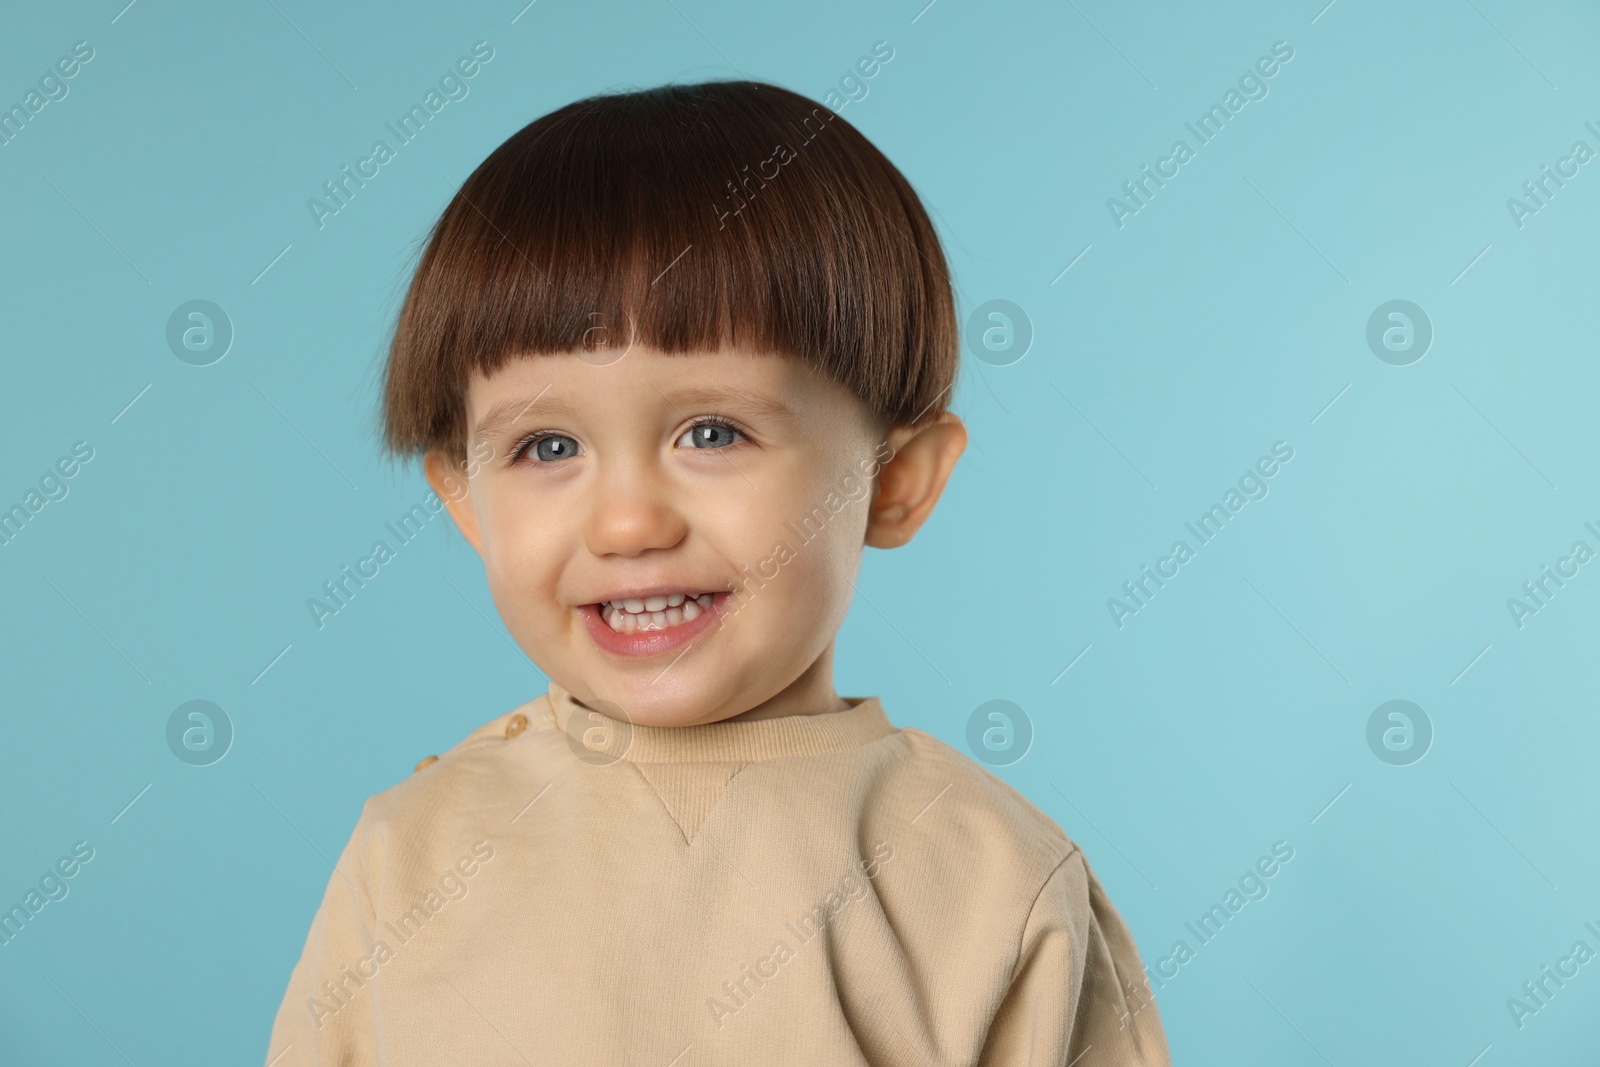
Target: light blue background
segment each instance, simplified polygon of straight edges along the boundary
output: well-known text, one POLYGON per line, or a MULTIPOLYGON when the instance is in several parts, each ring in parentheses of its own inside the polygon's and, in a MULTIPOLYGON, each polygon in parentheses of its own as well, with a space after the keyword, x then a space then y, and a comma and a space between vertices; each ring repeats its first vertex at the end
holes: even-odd
POLYGON ((13 103, 78 39, 96 56, 0 155, 4 369, 0 504, 10 506, 79 439, 96 455, 1 553, 0 905, 8 907, 78 839, 97 855, 0 955, 0 1060, 8 1064, 259 1064, 288 973, 361 801, 545 684, 500 628, 476 557, 441 517, 319 632, 305 602, 427 492, 419 470, 388 467, 376 450, 375 383, 414 249, 461 180, 502 140, 543 112, 602 89, 746 74, 820 98, 880 39, 896 54, 843 113, 896 162, 923 197, 946 244, 962 317, 990 298, 1020 304, 1037 334, 1025 358, 1003 368, 967 358, 953 401, 973 439, 931 524, 906 549, 871 553, 839 643, 837 690, 881 695, 892 719, 963 747, 972 709, 996 697, 1022 705, 1037 731, 1031 751, 1000 772, 1080 842, 1152 966, 1275 840, 1296 857, 1156 995, 1178 1064, 1592 1064, 1600 1035, 1600 961, 1589 965, 1519 1030, 1505 1002, 1600 922, 1597 562, 1518 629, 1505 602, 1600 522, 1594 265, 1600 162, 1590 164, 1520 229, 1505 202, 1600 121, 1593 5, 1459 2, 1203 5, 897 3, 751 6, 698 0, 633 3, 314 4, 298 0, 225 4, 111 3, 10 6, 0 40, 0 102, 13 103), (480 39, 496 56, 392 163, 319 231, 305 204, 480 39), (1119 230, 1105 204, 1280 39, 1295 55, 1222 133, 1119 230), (1295 458, 1120 631, 1105 605, 1279 439, 1295 458), (198 697, 225 707, 238 733, 225 760, 201 769, 175 760, 163 736, 172 709, 198 697), (172 309, 199 297, 226 308, 238 332, 227 358, 205 368, 178 361, 163 337, 172 309), (1437 333, 1420 363, 1391 367, 1366 347, 1367 316, 1395 297, 1422 305, 1437 333), (1420 763, 1388 766, 1366 746, 1367 716, 1395 697, 1421 704, 1437 734, 1420 763))

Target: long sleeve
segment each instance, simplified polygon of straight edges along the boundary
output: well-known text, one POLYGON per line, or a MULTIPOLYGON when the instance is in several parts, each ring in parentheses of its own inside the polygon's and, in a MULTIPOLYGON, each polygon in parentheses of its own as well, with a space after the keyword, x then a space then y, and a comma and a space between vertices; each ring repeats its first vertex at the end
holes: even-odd
POLYGON ((376 1063, 374 980, 389 950, 386 946, 376 951, 375 918, 364 875, 360 844, 368 817, 366 810, 338 859, 275 1018, 266 1058, 271 1067, 365 1067, 376 1063))
POLYGON ((1080 851, 1075 849, 1052 873, 1038 895, 1025 926, 1010 987, 990 1025, 978 1067, 1025 1064, 1046 1067, 1169 1067, 1170 1059, 1160 1021, 1129 931, 1104 893, 1080 851))
POLYGON ((1132 939, 1073 841, 1005 782, 932 736, 891 726, 876 698, 860 698, 848 711, 671 727, 618 723, 604 733, 630 738, 623 754, 591 763, 567 726, 592 726, 590 710, 551 682, 552 695, 486 723, 453 749, 367 801, 330 878, 286 987, 264 1059, 272 1067, 433 1067, 449 1065, 668 1064, 869 1067, 891 1063, 1002 1067, 1169 1067, 1165 1043, 1132 939))

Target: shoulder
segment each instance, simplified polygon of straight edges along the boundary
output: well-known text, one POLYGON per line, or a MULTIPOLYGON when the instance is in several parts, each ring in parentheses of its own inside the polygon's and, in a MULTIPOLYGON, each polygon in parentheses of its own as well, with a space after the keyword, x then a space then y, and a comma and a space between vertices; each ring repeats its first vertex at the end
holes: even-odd
POLYGON ((884 755, 862 792, 867 796, 867 842, 883 842, 878 855, 896 873, 875 883, 887 911, 914 916, 938 914, 937 951, 953 953, 968 973, 987 965, 1002 989, 1027 951, 1035 944, 1067 945, 1067 959, 1082 960, 1102 911, 1082 850, 1050 816, 987 767, 936 737, 909 726, 878 742, 884 755))
POLYGON ((918 824, 928 823, 930 831, 954 833, 984 855, 984 862, 1000 863, 1036 889, 1079 848, 1054 820, 993 772, 934 736, 912 727, 901 727, 897 733, 904 747, 904 771, 927 795, 925 811, 919 806, 913 814, 918 824))
POLYGON ((494 718, 474 729, 455 745, 444 753, 425 756, 413 767, 413 774, 419 773, 444 758, 453 758, 469 750, 513 739, 519 736, 535 723, 549 717, 546 695, 542 695, 494 718))
POLYGON ((500 808, 508 806, 514 815, 522 787, 549 767, 546 760, 526 758, 530 741, 537 750, 542 736, 555 732, 546 694, 542 694, 481 724, 446 751, 420 759, 404 779, 365 800, 360 822, 369 837, 376 834, 390 840, 428 836, 462 838, 499 823, 500 808))

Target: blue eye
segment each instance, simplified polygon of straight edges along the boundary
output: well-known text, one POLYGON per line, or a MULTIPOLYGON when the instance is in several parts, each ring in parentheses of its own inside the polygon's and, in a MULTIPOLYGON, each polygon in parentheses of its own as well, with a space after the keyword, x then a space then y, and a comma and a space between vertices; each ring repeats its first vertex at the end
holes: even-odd
POLYGON ((520 459, 531 450, 536 460, 542 462, 556 462, 582 453, 576 441, 567 435, 551 433, 533 435, 520 444, 513 453, 513 459, 520 459))
POLYGON ((736 443, 737 439, 743 436, 742 432, 727 422, 710 418, 696 422, 679 440, 680 446, 686 438, 691 442, 689 447, 700 449, 713 449, 724 448, 736 443))

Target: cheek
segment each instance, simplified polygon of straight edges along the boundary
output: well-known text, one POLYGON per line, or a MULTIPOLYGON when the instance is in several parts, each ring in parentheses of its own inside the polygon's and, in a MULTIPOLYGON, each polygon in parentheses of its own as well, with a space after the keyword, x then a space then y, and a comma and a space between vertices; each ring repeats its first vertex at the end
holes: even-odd
POLYGON ((532 594, 548 594, 558 567, 559 546, 565 542, 566 531, 550 521, 548 510, 513 500, 497 500, 485 505, 479 513, 482 553, 486 579, 502 612, 525 618, 531 617, 546 600, 532 594))
POLYGON ((844 612, 852 592, 850 584, 859 563, 866 518, 865 503, 853 500, 835 483, 807 481, 804 488, 782 493, 780 499, 768 503, 757 532, 745 538, 761 567, 752 566, 750 571, 776 586, 778 597, 788 606, 799 606, 804 616, 824 626, 844 612), (780 541, 788 551, 774 552, 780 541))
POLYGON ((536 600, 530 594, 529 586, 519 568, 519 561, 514 558, 504 558, 499 554, 485 551, 483 558, 486 584, 500 620, 515 639, 521 640, 529 635, 529 620, 536 617, 536 600))
POLYGON ((853 595, 851 584, 858 570, 862 552, 865 523, 865 509, 863 505, 846 503, 839 512, 830 516, 827 528, 802 548, 794 564, 805 585, 804 596, 830 618, 842 615, 853 595))

